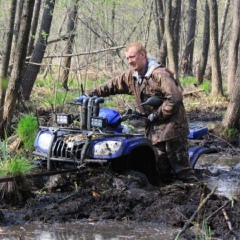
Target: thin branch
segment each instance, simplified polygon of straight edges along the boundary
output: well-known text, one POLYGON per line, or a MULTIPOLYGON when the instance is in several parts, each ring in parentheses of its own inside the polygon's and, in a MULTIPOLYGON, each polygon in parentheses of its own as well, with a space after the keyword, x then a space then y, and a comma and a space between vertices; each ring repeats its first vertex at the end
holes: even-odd
POLYGON ((237 150, 238 149, 234 148, 235 147, 228 142, 222 138, 213 134, 209 133, 209 135, 213 136, 221 140, 226 143, 233 149, 234 149, 234 151, 238 154, 240 154, 237 150))
POLYGON ((199 205, 197 209, 190 218, 184 225, 182 229, 177 235, 175 238, 175 240, 177 240, 180 236, 180 235, 184 233, 189 226, 191 222, 192 222, 197 214, 207 201, 213 194, 217 188, 216 186, 206 197, 199 205))
POLYGON ((90 52, 77 53, 73 54, 57 55, 50 55, 43 57, 46 58, 53 58, 68 57, 80 56, 92 54, 97 54, 103 52, 109 51, 113 51, 121 49, 125 47, 126 46, 119 46, 115 47, 112 47, 105 49, 98 50, 90 52))
POLYGON ((229 230, 232 232, 233 230, 231 222, 229 218, 225 209, 222 209, 223 214, 228 226, 229 230))
POLYGON ((206 222, 208 222, 208 220, 222 210, 225 206, 231 202, 232 201, 228 201, 223 205, 210 215, 206 218, 206 222))

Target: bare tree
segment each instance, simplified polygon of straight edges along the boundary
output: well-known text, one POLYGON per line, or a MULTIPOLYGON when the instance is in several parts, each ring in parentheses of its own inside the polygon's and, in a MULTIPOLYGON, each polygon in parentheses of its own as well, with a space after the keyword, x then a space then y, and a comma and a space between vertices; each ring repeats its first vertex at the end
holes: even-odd
POLYGON ((219 49, 221 49, 223 44, 223 40, 224 32, 225 29, 227 16, 229 8, 230 0, 226 0, 226 1, 223 14, 221 22, 221 25, 219 35, 219 49))
MULTIPOLYGON (((173 28, 171 22, 172 24, 172 1, 170 0, 166 0, 168 1, 165 1, 166 6, 165 13, 165 33, 167 45, 168 60, 169 62, 168 68, 176 73, 177 75, 178 76, 178 68, 174 53, 175 51, 175 47, 173 39, 173 28)), ((178 81, 179 86, 181 89, 181 85, 179 81, 179 79, 178 81)), ((177 80, 178 78, 177 76, 177 80)))
MULTIPOLYGON (((5 45, 2 50, 1 68, 0 79, 1 83, 0 90, 0 105, 0 123, 2 122, 3 118, 3 113, 4 103, 7 85, 8 85, 8 70, 11 52, 11 45, 13 36, 14 24, 17 0, 12 0, 11 3, 10 14, 10 18, 7 27, 6 32, 4 45, 5 45)), ((2 128, 1 130, 0 137, 4 137, 3 130, 2 128)))
POLYGON ((15 19, 14 26, 14 32, 12 42, 12 47, 11 52, 10 63, 9 72, 11 72, 13 62, 15 53, 15 47, 17 43, 18 36, 21 20, 23 9, 24 0, 17 0, 16 9, 15 19))
POLYGON ((219 95, 223 95, 222 84, 222 80, 221 69, 219 53, 218 36, 218 10, 217 1, 215 0, 208 0, 209 9, 210 13, 210 44, 211 56, 212 76, 212 89, 211 91, 212 95, 218 96, 219 95))
POLYGON ((179 71, 178 67, 178 63, 179 59, 178 58, 179 54, 180 36, 181 27, 180 23, 181 11, 181 0, 173 0, 172 3, 172 22, 173 34, 174 50, 174 62, 176 63, 177 69, 177 76, 179 71))
POLYGON ((46 49, 46 45, 50 30, 52 20, 53 12, 55 4, 55 0, 46 0, 43 13, 42 20, 39 32, 39 35, 33 51, 31 59, 29 63, 25 74, 21 85, 22 91, 22 95, 25 100, 28 100, 31 94, 32 89, 35 81, 39 72, 41 63, 46 49))
POLYGON ((34 5, 34 0, 25 0, 24 7, 23 15, 21 20, 21 24, 16 48, 14 62, 10 80, 8 86, 6 93, 4 108, 3 119, 1 123, 1 129, 5 129, 7 132, 10 128, 12 119, 19 91, 22 78, 22 74, 24 67, 27 50, 27 46, 31 24, 32 17, 34 5))
POLYGON ((188 19, 188 26, 186 42, 185 48, 181 62, 181 74, 184 75, 192 75, 192 67, 193 57, 194 43, 196 24, 196 20, 197 10, 196 8, 197 4, 197 0, 189 0, 188 19))
POLYGON ((228 64, 227 81, 227 92, 230 93, 231 93, 234 87, 234 84, 236 80, 236 74, 238 63, 239 42, 240 30, 240 5, 239 0, 234 0, 233 9, 233 24, 232 29, 231 40, 229 46, 228 64))
MULTIPOLYGON (((72 1, 73 5, 68 9, 68 16, 67 33, 69 34, 69 38, 67 42, 67 45, 63 54, 70 55, 73 53, 73 45, 75 33, 74 35, 74 29, 76 28, 77 12, 77 4, 78 0, 74 0, 72 1)), ((71 56, 67 56, 69 57, 64 57, 62 60, 61 66, 60 79, 61 82, 63 87, 67 90, 68 90, 68 79, 70 70, 71 62, 71 56)))
POLYGON ((164 20, 165 16, 164 5, 162 0, 156 0, 154 1, 155 5, 154 20, 156 28, 156 34, 159 52, 158 54, 159 58, 159 61, 164 65, 166 65, 167 50, 167 46, 165 36, 164 20))
POLYGON ((231 96, 230 101, 228 105, 226 113, 223 120, 222 121, 222 125, 226 128, 234 128, 239 130, 240 109, 240 103, 239 105, 240 99, 240 78, 238 77, 235 82, 233 90, 231 96))
POLYGON ((28 42, 27 56, 30 56, 32 53, 34 46, 35 35, 37 30, 38 23, 40 11, 41 5, 41 0, 35 0, 35 2, 33 16, 31 27, 29 43, 28 42))
POLYGON ((204 26, 203 41, 199 61, 197 66, 196 77, 198 84, 202 84, 203 82, 204 75, 206 68, 208 56, 209 48, 209 9, 208 5, 207 0, 205 2, 205 9, 204 22, 204 26))

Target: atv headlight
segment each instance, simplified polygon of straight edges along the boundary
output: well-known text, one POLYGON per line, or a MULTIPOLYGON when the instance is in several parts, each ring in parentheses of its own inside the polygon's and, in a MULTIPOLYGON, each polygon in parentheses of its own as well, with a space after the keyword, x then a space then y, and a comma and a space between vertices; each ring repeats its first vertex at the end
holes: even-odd
POLYGON ((47 130, 41 130, 38 134, 35 140, 34 146, 38 151, 46 153, 47 152, 48 152, 50 146, 52 141, 53 135, 53 133, 46 129, 47 130))
POLYGON ((71 124, 73 121, 73 115, 71 114, 65 114, 63 113, 59 114, 59 112, 56 116, 56 120, 57 124, 66 125, 71 124))
POLYGON ((92 117, 91 120, 91 126, 94 127, 105 128, 107 125, 107 120, 106 118, 98 117, 92 117))
POLYGON ((93 156, 97 157, 113 155, 121 148, 122 144, 122 142, 120 141, 109 140, 105 141, 97 142, 94 146, 92 152, 93 156))

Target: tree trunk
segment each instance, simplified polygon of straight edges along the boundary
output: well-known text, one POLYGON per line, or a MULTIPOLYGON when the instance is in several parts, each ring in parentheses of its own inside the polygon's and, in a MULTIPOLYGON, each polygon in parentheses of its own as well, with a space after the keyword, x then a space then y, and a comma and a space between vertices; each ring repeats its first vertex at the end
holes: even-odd
POLYGON ((174 54, 175 50, 175 46, 173 40, 173 29, 171 25, 172 21, 172 2, 171 0, 167 0, 166 2, 165 0, 166 5, 165 18, 165 33, 167 45, 167 50, 169 63, 168 68, 172 71, 174 71, 177 76, 177 79, 179 87, 181 88, 181 85, 178 79, 178 67, 176 62, 175 61, 175 56, 174 54))
MULTIPOLYGON (((11 2, 9 24, 8 22, 7 30, 4 41, 4 46, 2 49, 1 69, 0 78, 1 83, 0 88, 0 123, 2 123, 3 119, 3 114, 4 104, 7 86, 8 84, 8 70, 11 52, 11 46, 13 37, 14 23, 17 2, 16 0, 12 0, 11 2)), ((2 139, 4 136, 4 132, 3 125, 1 125, 0 136, 2 139)))
POLYGON ((27 50, 27 56, 30 56, 32 53, 34 46, 35 37, 37 29, 38 24, 39 16, 41 5, 41 0, 35 0, 35 2, 33 16, 32 22, 31 26, 30 37, 27 50))
POLYGON ((186 41, 185 49, 183 55, 181 63, 181 74, 185 76, 186 75, 193 75, 192 66, 193 59, 194 41, 195 36, 196 20, 197 10, 196 8, 197 4, 197 0, 189 0, 188 20, 188 27, 186 41))
POLYGON ((233 91, 234 84, 236 80, 236 74, 238 63, 239 42, 240 30, 240 5, 239 0, 234 0, 233 11, 233 21, 231 38, 229 46, 228 66, 227 79, 227 92, 230 93, 233 91))
POLYGON ((221 26, 219 36, 219 50, 221 50, 222 49, 223 41, 224 32, 226 24, 227 13, 228 13, 229 8, 230 0, 226 0, 225 6, 222 19, 221 22, 221 26))
POLYGON ((226 128, 235 128, 239 130, 239 126, 240 110, 240 103, 239 105, 240 99, 240 78, 238 77, 235 82, 235 83, 232 94, 230 100, 229 105, 228 103, 227 111, 222 121, 222 125, 226 128))
POLYGON ((166 43, 164 35, 164 13, 162 0, 156 0, 154 1, 155 5, 154 10, 155 8, 154 15, 154 20, 156 29, 157 45, 159 50, 158 57, 160 61, 163 65, 166 65, 167 50, 166 43))
MULTIPOLYGON (((69 35, 69 39, 68 39, 66 48, 64 52, 64 55, 71 55, 73 52, 73 48, 74 38, 75 34, 73 34, 75 27, 76 29, 77 11, 77 4, 78 0, 73 0, 73 5, 69 10, 68 17, 67 32, 69 35)), ((62 84, 63 87, 67 90, 68 90, 68 79, 70 70, 71 62, 71 56, 67 56, 69 57, 64 57, 62 60, 60 75, 60 80, 62 84)))
POLYGON ((14 25, 14 32, 12 42, 11 56, 10 59, 9 73, 11 73, 11 71, 14 59, 16 46, 18 38, 18 36, 21 20, 23 9, 24 0, 17 0, 16 12, 15 16, 14 25))
POLYGON ((176 73, 178 77, 178 72, 179 72, 178 68, 178 64, 179 60, 178 57, 179 53, 180 35, 180 30, 181 24, 180 26, 181 8, 181 0, 173 0, 172 3, 172 10, 173 28, 173 35, 174 49, 174 61, 177 67, 176 73))
POLYGON ((209 9, 208 5, 207 0, 206 0, 205 5, 205 9, 204 26, 203 41, 202 46, 202 50, 200 56, 200 57, 197 68, 196 77, 197 81, 199 85, 203 83, 204 74, 206 69, 207 61, 208 57, 209 45, 209 9))
POLYGON ((218 38, 218 8, 216 0, 208 0, 209 9, 210 13, 210 44, 211 56, 212 76, 212 87, 211 94, 216 96, 221 95, 222 97, 223 93, 222 86, 222 81, 221 70, 219 53, 218 38))
POLYGON ((22 91, 22 96, 25 100, 29 100, 33 86, 39 72, 41 63, 46 49, 46 45, 50 30, 55 2, 55 0, 46 0, 40 28, 39 32, 39 36, 35 45, 30 62, 28 66, 21 85, 22 91))
POLYGON ((23 15, 21 20, 21 24, 17 43, 14 61, 14 63, 8 87, 6 93, 6 94, 3 117, 2 127, 7 131, 10 129, 12 119, 17 98, 19 95, 19 91, 22 78, 22 72, 24 68, 25 61, 27 49, 27 46, 31 24, 32 14, 33 14, 34 0, 26 0, 24 4, 24 8, 23 15))

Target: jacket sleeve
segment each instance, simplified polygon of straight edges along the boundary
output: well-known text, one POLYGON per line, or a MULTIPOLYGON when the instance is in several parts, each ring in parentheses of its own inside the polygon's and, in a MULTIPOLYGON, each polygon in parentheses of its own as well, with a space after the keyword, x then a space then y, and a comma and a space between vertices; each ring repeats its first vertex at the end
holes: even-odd
POLYGON ((167 73, 169 72, 161 72, 157 74, 156 73, 155 79, 157 86, 161 92, 162 95, 164 99, 163 104, 159 107, 155 113, 155 117, 162 119, 166 119, 170 118, 178 112, 178 109, 180 105, 182 105, 183 96, 178 87, 174 79, 167 73))
POLYGON ((90 96, 99 96, 106 97, 111 95, 120 94, 132 94, 131 85, 132 77, 132 73, 129 69, 128 71, 126 71, 120 75, 116 77, 109 80, 100 86, 92 90, 87 93, 90 96))

